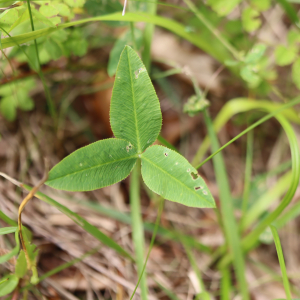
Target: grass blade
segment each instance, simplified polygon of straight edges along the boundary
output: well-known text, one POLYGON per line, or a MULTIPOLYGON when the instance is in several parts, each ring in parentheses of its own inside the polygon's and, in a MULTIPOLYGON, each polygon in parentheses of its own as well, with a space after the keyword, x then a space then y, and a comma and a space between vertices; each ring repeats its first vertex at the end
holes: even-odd
MULTIPOLYGON (((219 195, 221 203, 221 211, 225 235, 228 247, 230 252, 233 257, 233 264, 235 268, 237 280, 239 285, 239 289, 243 300, 249 299, 248 287, 245 276, 245 264, 243 255, 238 231, 238 227, 235 220, 233 204, 231 196, 229 184, 224 162, 223 157, 220 152, 218 155, 214 156, 213 159, 214 168, 216 176, 216 179, 220 193, 219 195)), ((214 130, 212 122, 209 116, 207 111, 205 109, 204 114, 204 119, 208 132, 210 138, 212 142, 212 150, 215 151, 220 148, 218 140, 214 130)))
POLYGON ((283 254, 279 236, 276 228, 274 225, 270 225, 270 226, 274 240, 278 257, 282 274, 282 278, 285 291, 287 298, 287 300, 291 300, 292 299, 289 282, 286 270, 285 262, 283 254))
POLYGON ((185 26, 175 21, 155 15, 151 15, 146 13, 127 13, 123 17, 121 13, 116 13, 107 15, 84 19, 72 22, 61 24, 54 28, 51 27, 43 29, 28 33, 17 35, 13 37, 2 39, 2 45, 3 49, 20 44, 26 43, 30 41, 49 34, 53 32, 61 29, 83 24, 90 22, 101 21, 117 21, 140 22, 144 22, 157 25, 170 31, 185 39, 209 54, 217 60, 223 62, 228 59, 231 59, 231 54, 220 44, 220 48, 212 47, 209 39, 205 39, 200 35, 195 33, 187 32, 185 26))
MULTIPOLYGON (((113 240, 103 233, 96 227, 92 225, 83 218, 77 214, 68 209, 68 208, 57 202, 51 198, 40 192, 37 192, 35 195, 37 198, 55 207, 60 211, 66 215, 71 219, 78 225, 84 229, 85 231, 89 233, 104 244, 113 249, 120 254, 132 260, 134 260, 129 253, 125 250, 113 240)), ((29 186, 24 184, 20 184, 25 190, 30 191, 33 189, 29 186)))

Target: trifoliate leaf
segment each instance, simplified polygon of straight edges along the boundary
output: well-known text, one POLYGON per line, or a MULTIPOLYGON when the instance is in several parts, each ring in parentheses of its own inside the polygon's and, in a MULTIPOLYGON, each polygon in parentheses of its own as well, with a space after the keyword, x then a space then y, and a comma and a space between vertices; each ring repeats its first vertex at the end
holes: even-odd
POLYGON ((256 67, 252 65, 247 65, 242 68, 241 69, 240 74, 243 79, 247 82, 250 88, 254 88, 258 86, 261 81, 261 79, 259 75, 257 73, 256 67))
POLYGON ((19 14, 17 8, 13 8, 5 11, 0 15, 0 27, 7 31, 8 31, 13 23, 16 22, 19 17, 19 14))
POLYGON ((242 11, 242 22, 244 29, 248 32, 252 32, 259 28, 261 24, 261 20, 259 18, 258 20, 259 14, 260 13, 256 10, 250 7, 247 8, 242 11))
POLYGON ((57 10, 59 11, 59 15, 69 17, 71 16, 71 12, 69 7, 66 4, 62 3, 58 3, 56 6, 57 10))
POLYGON ((280 45, 276 47, 275 52, 275 60, 277 64, 277 65, 282 66, 288 65, 292 63, 295 59, 297 54, 297 47, 293 46, 286 47, 282 45, 280 45))
POLYGON ((214 11, 218 13, 220 16, 224 16, 229 14, 241 1, 242 0, 208 0, 208 5, 210 5, 214 11))
POLYGON ((50 18, 58 15, 59 12, 57 8, 51 5, 47 4, 46 5, 42 5, 39 10, 39 12, 47 18, 50 18))
POLYGON ((251 0, 251 5, 252 5, 259 11, 264 11, 270 8, 271 4, 271 0, 251 0))
POLYGON ((264 54, 266 49, 266 45, 262 44, 258 44, 254 46, 247 54, 244 61, 247 64, 252 63, 256 63, 261 59, 264 54))

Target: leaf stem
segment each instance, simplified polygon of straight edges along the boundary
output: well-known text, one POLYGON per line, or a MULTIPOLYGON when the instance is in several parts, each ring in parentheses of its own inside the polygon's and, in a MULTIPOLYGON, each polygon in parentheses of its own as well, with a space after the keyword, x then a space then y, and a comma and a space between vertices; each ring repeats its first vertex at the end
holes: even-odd
POLYGON ((139 158, 131 174, 130 183, 130 203, 131 207, 132 227, 132 236, 135 250, 137 267, 138 271, 138 276, 141 276, 140 282, 141 290, 141 300, 148 300, 148 291, 146 277, 146 273, 143 274, 144 256, 145 251, 144 248, 145 243, 144 236, 144 231, 142 219, 141 215, 140 192, 140 169, 141 163, 139 158))
POLYGON ((138 287, 143 275, 146 268, 147 263, 152 249, 154 244, 155 238, 157 234, 159 227, 160 220, 164 205, 164 199, 162 198, 159 204, 159 208, 158 213, 156 220, 155 225, 152 236, 146 259, 141 273, 139 277, 139 279, 131 296, 130 300, 132 300, 138 287))

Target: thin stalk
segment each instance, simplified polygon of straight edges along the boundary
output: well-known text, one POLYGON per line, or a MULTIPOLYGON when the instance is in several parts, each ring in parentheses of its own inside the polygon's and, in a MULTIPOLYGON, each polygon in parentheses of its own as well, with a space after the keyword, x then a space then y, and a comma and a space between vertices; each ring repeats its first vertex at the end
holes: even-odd
POLYGON ((206 18, 196 7, 190 0, 184 0, 184 1, 189 8, 195 15, 211 33, 216 37, 231 54, 239 61, 241 61, 241 57, 238 51, 224 38, 221 34, 206 18))
MULTIPOLYGON (((151 64, 151 49, 152 39, 155 27, 155 25, 153 24, 147 23, 145 27, 143 36, 144 42, 144 49, 142 53, 142 56, 143 62, 149 74, 151 74, 150 70, 151 64)), ((153 3, 147 3, 147 12, 152 15, 156 14, 157 7, 157 3, 156 1, 153 3)))
MULTIPOLYGON (((223 158, 220 152, 219 154, 213 157, 214 171, 215 169, 216 179, 220 193, 219 195, 221 203, 221 211, 223 224, 224 226, 225 236, 229 250, 233 257, 233 265, 234 265, 241 295, 243 300, 249 300, 249 295, 248 288, 245 276, 245 264, 241 246, 239 234, 238 230, 238 226, 235 219, 229 183, 223 158)), ((214 130, 212 121, 209 115, 207 110, 204 110, 204 119, 208 132, 210 138, 212 143, 212 150, 216 152, 219 147, 219 142, 216 135, 214 130)))
POLYGON ((279 262, 282 274, 282 278, 287 300, 291 300, 292 299, 289 282, 286 270, 285 262, 281 245, 279 236, 277 230, 275 226, 271 225, 270 227, 271 229, 275 244, 279 262))
POLYGON ((165 199, 161 198, 159 205, 158 215, 157 216, 154 229, 147 255, 142 271, 139 277, 139 279, 131 296, 130 300, 132 300, 134 295, 144 274, 149 257, 154 244, 155 238, 157 234, 159 227, 161 216, 163 210, 164 204, 164 200, 165 199))
POLYGON ((146 273, 143 274, 144 257, 145 249, 144 231, 142 218, 141 215, 140 192, 140 168, 141 164, 140 160, 138 160, 131 174, 130 187, 130 204, 131 208, 132 228, 132 234, 133 242, 135 250, 137 267, 138 271, 138 276, 142 278, 140 279, 141 295, 141 300, 148 300, 148 291, 146 277, 146 273))
MULTIPOLYGON (((47 102, 50 112, 51 115, 54 120, 55 124, 56 124, 57 120, 57 117, 53 101, 49 90, 43 73, 41 69, 41 65, 40 61, 38 48, 36 39, 34 39, 34 43, 36 52, 37 64, 37 71, 41 79, 44 89, 46 96, 47 102)), ((27 4, 30 18, 31 28, 33 32, 35 31, 32 14, 30 3, 30 0, 27 0, 27 4)))
POLYGON ((221 289, 220 294, 221 300, 230 300, 231 284, 230 272, 228 268, 225 268, 221 269, 221 277, 222 275, 221 282, 221 289))
POLYGON ((249 197, 250 191, 251 175, 253 159, 253 135, 254 137, 253 131, 250 131, 247 135, 247 144, 246 163, 245 170, 244 189, 243 193, 242 212, 242 216, 244 216, 247 210, 248 206, 249 197))

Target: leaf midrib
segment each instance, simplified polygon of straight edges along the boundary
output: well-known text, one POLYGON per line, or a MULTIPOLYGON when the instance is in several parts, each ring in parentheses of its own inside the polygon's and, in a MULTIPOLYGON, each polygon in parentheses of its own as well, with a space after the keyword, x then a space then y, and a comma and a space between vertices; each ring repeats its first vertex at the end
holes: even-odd
POLYGON ((81 169, 81 170, 66 174, 67 175, 60 176, 50 180, 47 180, 46 183, 49 182, 54 181, 58 179, 68 177, 76 174, 79 173, 94 169, 100 167, 118 162, 125 161, 123 160, 128 160, 133 158, 137 158, 137 154, 124 158, 112 161, 106 163, 102 163, 95 166, 83 169, 81 169))
MULTIPOLYGON (((181 181, 177 178, 170 175, 171 174, 167 172, 162 168, 155 164, 150 160, 147 158, 143 156, 142 155, 142 159, 144 159, 153 165, 157 168, 161 170, 162 172, 166 174, 170 177, 174 179, 175 181, 179 182, 181 186, 182 186, 186 189, 188 189, 187 186, 182 183, 182 181, 181 181)), ((207 198, 201 196, 196 192, 193 190, 192 191, 193 193, 197 195, 197 196, 202 198, 207 202, 211 204, 211 202, 206 199, 207 198)))
POLYGON ((137 117, 135 101, 135 94, 133 85, 132 72, 130 61, 128 48, 126 48, 126 51, 128 60, 129 70, 131 86, 132 93, 132 97, 133 109, 134 115, 135 127, 137 142, 137 152, 140 153, 141 153, 141 148, 139 134, 138 126, 137 121, 137 117))

